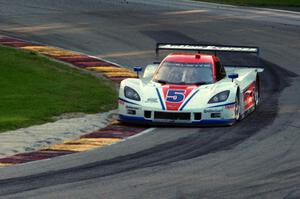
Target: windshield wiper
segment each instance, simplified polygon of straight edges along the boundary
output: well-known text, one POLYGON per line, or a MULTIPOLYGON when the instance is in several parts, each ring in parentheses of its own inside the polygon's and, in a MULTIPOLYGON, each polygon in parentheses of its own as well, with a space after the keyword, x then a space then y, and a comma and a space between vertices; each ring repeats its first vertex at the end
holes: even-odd
POLYGON ((186 85, 198 85, 196 86, 201 85, 203 85, 209 83, 204 81, 192 83, 180 82, 173 82, 173 83, 163 80, 154 80, 158 83, 165 84, 171 84, 186 85))
POLYGON ((200 85, 204 85, 208 83, 209 82, 202 81, 200 82, 193 83, 199 86, 200 85))
POLYGON ((199 86, 200 85, 204 85, 208 83, 209 82, 202 81, 200 82, 191 83, 183 82, 177 82, 173 84, 186 85, 195 85, 199 86))
POLYGON ((163 84, 167 84, 168 82, 164 80, 156 80, 157 82, 163 84))

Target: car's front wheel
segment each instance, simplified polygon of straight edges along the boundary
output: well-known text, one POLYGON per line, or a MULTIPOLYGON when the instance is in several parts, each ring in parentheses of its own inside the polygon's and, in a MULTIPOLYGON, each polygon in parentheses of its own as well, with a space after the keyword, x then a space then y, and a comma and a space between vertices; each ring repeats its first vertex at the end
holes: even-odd
POLYGON ((259 78, 257 77, 256 79, 254 91, 254 97, 253 95, 254 99, 253 97, 254 104, 255 109, 258 104, 259 104, 260 98, 260 91, 259 78))
POLYGON ((240 102, 239 93, 238 90, 236 95, 235 102, 235 106, 234 110, 235 116, 235 121, 238 121, 240 118, 240 102))

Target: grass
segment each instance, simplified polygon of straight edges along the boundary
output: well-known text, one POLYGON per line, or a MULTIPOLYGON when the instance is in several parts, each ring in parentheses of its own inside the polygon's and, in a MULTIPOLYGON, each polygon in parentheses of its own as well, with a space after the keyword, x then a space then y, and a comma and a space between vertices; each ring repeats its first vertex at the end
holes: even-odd
POLYGON ((0 132, 6 131, 41 123, 52 121, 53 116, 58 116, 63 113, 74 112, 94 113, 109 110, 116 107, 116 91, 111 83, 106 80, 102 80, 88 74, 84 74, 78 70, 33 53, 0 46, 0 132))
POLYGON ((300 7, 300 1, 298 0, 203 0, 203 1, 216 3, 227 4, 236 5, 249 6, 253 6, 272 7, 300 7))

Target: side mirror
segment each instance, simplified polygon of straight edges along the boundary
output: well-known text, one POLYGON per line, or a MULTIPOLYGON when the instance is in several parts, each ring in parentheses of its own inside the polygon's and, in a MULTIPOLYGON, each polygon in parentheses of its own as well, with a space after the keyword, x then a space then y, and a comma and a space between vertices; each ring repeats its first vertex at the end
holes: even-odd
POLYGON ((137 78, 139 78, 139 74, 142 70, 142 67, 135 67, 133 68, 134 72, 138 73, 137 74, 137 78))
POLYGON ((232 83, 233 81, 233 80, 239 77, 239 75, 235 73, 231 74, 230 75, 229 73, 228 78, 232 79, 232 83))

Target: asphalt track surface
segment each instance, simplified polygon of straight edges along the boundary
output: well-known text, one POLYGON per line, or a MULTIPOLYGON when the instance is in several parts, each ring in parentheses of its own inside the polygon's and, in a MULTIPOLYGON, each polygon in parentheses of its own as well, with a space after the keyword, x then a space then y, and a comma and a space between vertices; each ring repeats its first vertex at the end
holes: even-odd
POLYGON ((99 0, 0 0, 0 33, 100 56, 128 67, 150 63, 155 59, 153 49, 156 42, 189 42, 260 46, 262 51, 262 61, 265 71, 262 76, 262 102, 256 111, 244 120, 232 127, 204 128, 155 128, 140 136, 102 149, 0 169, 0 198, 300 198, 300 94, 299 90, 300 82, 300 14, 283 11, 231 7, 185 1, 99 0))

